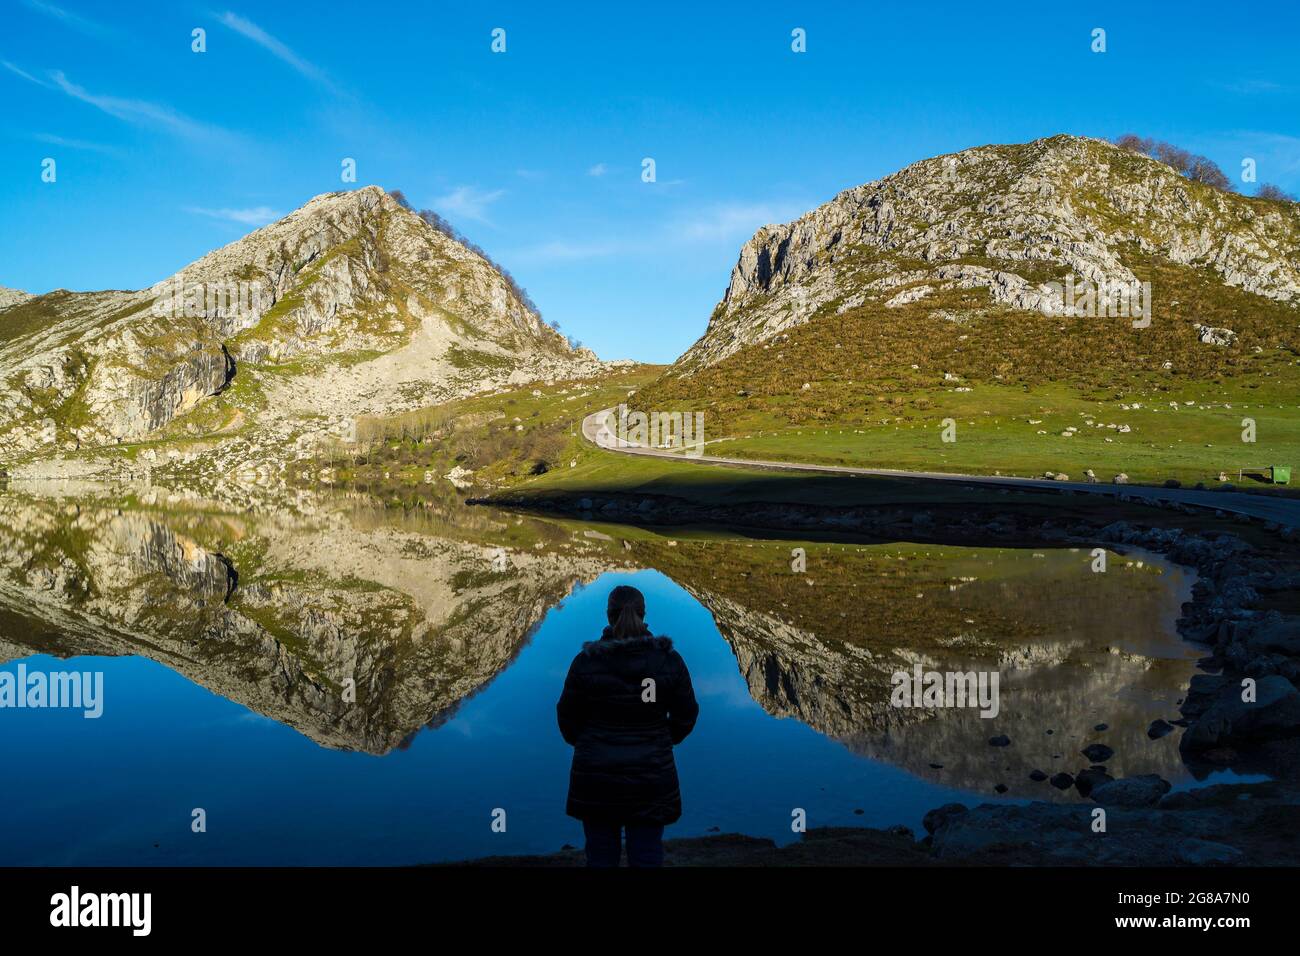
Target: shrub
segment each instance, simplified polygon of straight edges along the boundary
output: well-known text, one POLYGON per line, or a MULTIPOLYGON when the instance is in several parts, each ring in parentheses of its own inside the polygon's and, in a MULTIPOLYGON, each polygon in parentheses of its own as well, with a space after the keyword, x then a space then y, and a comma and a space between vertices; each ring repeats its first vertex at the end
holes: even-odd
POLYGON ((1274 201, 1296 202, 1295 197, 1287 193, 1277 186, 1270 183, 1266 183, 1261 185, 1257 191, 1256 196, 1258 198, 1274 201))
POLYGON ((1150 157, 1169 166, 1192 181, 1199 182, 1221 191, 1233 191, 1231 182, 1216 163, 1204 156, 1192 153, 1175 145, 1130 133, 1126 133, 1114 140, 1114 144, 1126 150, 1150 157))
POLYGON ((1150 155, 1154 146, 1154 141, 1149 138, 1140 137, 1135 134, 1130 133, 1119 136, 1114 142, 1119 147, 1139 154, 1150 155))
POLYGON ((1190 158, 1189 168, 1185 171, 1188 178, 1202 183, 1220 191, 1229 192, 1233 191, 1231 182, 1218 165, 1204 156, 1197 155, 1190 158))

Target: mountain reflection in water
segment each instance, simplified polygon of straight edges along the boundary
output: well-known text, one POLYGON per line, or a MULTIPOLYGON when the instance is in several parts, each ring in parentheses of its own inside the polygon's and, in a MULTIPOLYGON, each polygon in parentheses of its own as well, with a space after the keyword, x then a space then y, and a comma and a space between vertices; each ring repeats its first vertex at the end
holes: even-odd
POLYGON ((562 815, 569 754, 554 727, 554 705, 569 661, 582 642, 598 637, 608 587, 632 579, 648 595, 650 627, 674 638, 694 673, 702 707, 699 730, 678 752, 687 812, 673 834, 740 831, 788 841, 790 811, 802 806, 812 825, 918 825, 925 810, 952 799, 1028 799, 1079 799, 1027 778, 1031 770, 1075 772, 1089 763, 1078 751, 1098 739, 1115 749, 1111 774, 1158 773, 1176 784, 1189 779, 1178 758, 1177 733, 1153 742, 1145 730, 1155 717, 1174 718, 1197 655, 1172 629, 1190 583, 1180 569, 1149 559, 1111 555, 1107 573, 1093 573, 1088 552, 770 541, 700 532, 675 537, 634 528, 545 521, 482 509, 391 509, 364 501, 333 503, 307 519, 161 510, 3 495, 0 501, 0 658, 3 668, 104 670, 106 711, 99 721, 57 711, 0 711, 0 759, 22 787, 6 788, 0 863, 398 863, 502 853, 549 852, 580 840, 580 826, 562 815), (973 709, 907 710, 890 707, 891 673, 919 664, 928 670, 997 670, 1001 676, 1000 714, 985 720, 973 709), (507 833, 490 832, 490 813, 499 806, 509 812, 507 833), (208 833, 189 832, 193 807, 208 811, 208 833), (807 551, 807 572, 790 570, 794 547, 807 551), (987 745, 996 733, 1011 737, 1009 748, 987 745))

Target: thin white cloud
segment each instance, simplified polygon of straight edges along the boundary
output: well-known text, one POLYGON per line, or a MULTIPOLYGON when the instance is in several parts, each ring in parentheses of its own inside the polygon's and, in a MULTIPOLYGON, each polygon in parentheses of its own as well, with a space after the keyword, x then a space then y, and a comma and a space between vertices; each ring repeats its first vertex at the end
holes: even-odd
POLYGON ((284 43, 248 19, 232 12, 228 11, 218 16, 219 21, 229 28, 257 44, 307 78, 337 92, 337 88, 322 69, 300 56, 284 43))
POLYGON ((589 168, 588 175, 594 177, 599 177, 604 176, 608 169, 605 163, 598 163, 589 168))
POLYGON ((34 140, 52 145, 79 150, 91 151, 114 155, 118 155, 121 151, 115 147, 83 140, 74 139, 46 133, 36 133, 31 135, 34 140))
POLYGON ((230 134, 221 128, 197 121, 165 105, 148 101, 93 93, 73 82, 60 70, 48 71, 49 81, 44 80, 29 73, 9 61, 0 60, 0 66, 29 82, 46 89, 61 91, 68 96, 92 106, 111 116, 129 123, 160 128, 189 139, 206 139, 229 138, 230 134))
POLYGON ((1275 81, 1259 78, 1248 78, 1229 82, 1215 84, 1222 89, 1235 93, 1246 95, 1252 95, 1282 91, 1284 87, 1275 81))
POLYGON ((199 207, 186 207, 186 211, 190 213, 246 225, 263 225, 281 218, 282 213, 269 207, 263 206, 241 209, 233 208, 222 208, 218 209, 199 207))
POLYGON ((82 32, 94 35, 100 35, 110 32, 107 28, 96 22, 66 10, 44 0, 23 0, 24 4, 30 9, 57 20, 65 25, 82 32))
POLYGON ((54 70, 49 74, 55 86, 67 95, 96 108, 118 119, 134 124, 158 127, 186 138, 196 139, 213 138, 225 135, 224 131, 192 119, 166 105, 145 101, 92 93, 69 80, 62 71, 54 70))
POLYGON ((450 192, 434 201, 434 207, 454 221, 458 218, 471 220, 491 225, 485 213, 489 206, 497 201, 504 194, 504 190, 481 191, 472 186, 458 186, 450 192))
POLYGON ((0 60, 0 66, 1 66, 27 81, 46 88, 53 88, 52 84, 42 80, 28 73, 14 64, 6 60, 0 60))
POLYGON ((1300 137, 1288 134, 1259 130, 1234 130, 1208 141, 1214 148, 1215 154, 1227 157, 1240 157, 1237 161, 1229 160, 1224 166, 1230 177, 1235 178, 1235 168, 1240 159, 1251 158, 1256 161, 1257 175, 1261 182, 1271 181, 1285 186, 1291 178, 1300 173, 1300 137))
POLYGON ((742 241, 749 238, 761 226, 789 221, 796 218, 812 206, 803 203, 789 201, 772 203, 723 203, 710 206, 677 225, 676 232, 683 238, 695 241, 713 242, 720 241, 742 241))
POLYGON ((1300 138, 1294 135, 1264 131, 1246 131, 1239 134, 1244 137, 1258 141, 1269 148, 1288 153, 1295 159, 1300 160, 1300 138))

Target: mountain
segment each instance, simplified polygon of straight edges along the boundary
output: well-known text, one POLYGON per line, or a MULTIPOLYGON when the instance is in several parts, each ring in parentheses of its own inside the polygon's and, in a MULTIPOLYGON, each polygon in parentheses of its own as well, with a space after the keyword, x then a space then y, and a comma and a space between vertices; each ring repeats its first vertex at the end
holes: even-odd
POLYGON ((1191 180, 1162 162, 1099 140, 1056 136, 1020 145, 985 146, 919 162, 879 181, 850 189, 791 223, 761 228, 743 247, 727 288, 699 341, 631 401, 638 410, 705 413, 709 441, 726 440, 729 457, 965 473, 1226 484, 1229 478, 1268 483, 1264 464, 1300 465, 1300 252, 1300 206, 1290 201, 1243 196, 1191 180))
POLYGON ((0 456, 60 454, 159 436, 174 420, 188 437, 249 431, 251 426, 280 426, 260 444, 264 452, 322 422, 341 433, 358 414, 386 414, 491 388, 600 366, 590 351, 573 349, 522 301, 515 285, 488 260, 431 226, 377 186, 318 196, 295 212, 205 256, 147 290, 77 293, 60 290, 20 301, 0 312, 0 456))
POLYGON ((883 179, 847 190, 789 224, 763 227, 743 246, 724 297, 711 316, 705 334, 678 360, 677 374, 710 365, 801 324, 873 306, 896 308, 912 303, 938 303, 945 291, 978 290, 980 296, 948 318, 962 322, 996 307, 1060 315, 1059 300, 1043 286, 1072 274, 1082 280, 1133 283, 1152 260, 1195 270, 1210 281, 1293 307, 1300 301, 1300 205, 1241 196, 1193 182, 1162 163, 1099 140, 1060 135, 1020 145, 981 147, 921 161, 883 179))

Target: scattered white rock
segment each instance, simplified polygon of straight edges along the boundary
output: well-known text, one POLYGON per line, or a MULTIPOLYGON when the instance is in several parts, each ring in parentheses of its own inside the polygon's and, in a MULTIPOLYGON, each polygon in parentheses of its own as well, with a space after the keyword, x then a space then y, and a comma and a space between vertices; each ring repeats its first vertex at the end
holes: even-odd
POLYGON ((457 465, 443 477, 459 489, 463 489, 471 486, 473 482, 471 478, 473 471, 457 465))
POLYGON ((1235 344, 1237 337, 1237 333, 1230 329, 1207 326, 1198 323, 1194 326, 1199 342, 1216 346, 1225 347, 1235 344))

